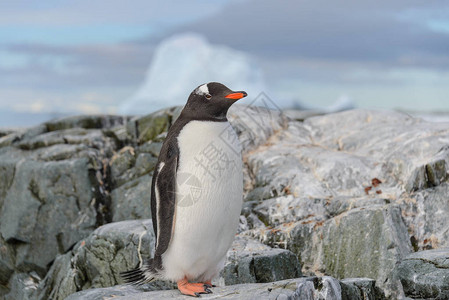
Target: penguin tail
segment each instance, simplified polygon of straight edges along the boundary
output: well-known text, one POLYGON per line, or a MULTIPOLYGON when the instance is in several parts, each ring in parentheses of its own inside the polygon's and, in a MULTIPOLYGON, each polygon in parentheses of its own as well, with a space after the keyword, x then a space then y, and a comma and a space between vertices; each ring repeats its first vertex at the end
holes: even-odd
POLYGON ((149 283, 157 279, 158 275, 156 271, 152 266, 151 260, 139 266, 134 269, 124 272, 120 273, 120 277, 122 278, 125 283, 135 285, 141 285, 147 283, 149 283))

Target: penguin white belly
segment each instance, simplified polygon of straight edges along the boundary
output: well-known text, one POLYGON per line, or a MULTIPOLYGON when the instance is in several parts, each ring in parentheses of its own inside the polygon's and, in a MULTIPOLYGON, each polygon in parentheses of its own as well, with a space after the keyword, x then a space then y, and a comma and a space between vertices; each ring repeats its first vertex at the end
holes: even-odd
POLYGON ((228 122, 190 121, 180 132, 178 138, 178 145, 180 150, 177 175, 177 189, 174 225, 172 236, 168 249, 162 256, 165 278, 176 281, 186 277, 190 280, 210 280, 221 270, 227 251, 231 245, 237 230, 242 203, 243 187, 243 179, 241 149, 237 136, 228 122))

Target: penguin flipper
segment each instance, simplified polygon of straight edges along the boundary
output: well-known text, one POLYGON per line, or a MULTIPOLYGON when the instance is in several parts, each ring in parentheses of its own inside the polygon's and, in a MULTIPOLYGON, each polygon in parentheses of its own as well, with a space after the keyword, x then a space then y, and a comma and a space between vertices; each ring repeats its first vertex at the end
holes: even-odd
POLYGON ((176 193, 176 181, 178 165, 179 151, 177 144, 173 143, 169 143, 163 145, 157 166, 153 176, 151 195, 151 210, 156 241, 153 264, 156 269, 162 269, 162 261, 161 256, 168 248, 173 232, 173 223, 175 219, 176 193))

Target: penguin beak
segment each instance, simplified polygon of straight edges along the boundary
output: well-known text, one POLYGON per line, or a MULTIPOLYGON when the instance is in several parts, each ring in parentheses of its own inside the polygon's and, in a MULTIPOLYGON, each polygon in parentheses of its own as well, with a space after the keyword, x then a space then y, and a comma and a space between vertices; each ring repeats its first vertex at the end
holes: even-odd
POLYGON ((225 97, 225 98, 237 100, 243 98, 247 96, 247 93, 243 91, 239 91, 241 92, 237 92, 229 94, 226 96, 225 97))

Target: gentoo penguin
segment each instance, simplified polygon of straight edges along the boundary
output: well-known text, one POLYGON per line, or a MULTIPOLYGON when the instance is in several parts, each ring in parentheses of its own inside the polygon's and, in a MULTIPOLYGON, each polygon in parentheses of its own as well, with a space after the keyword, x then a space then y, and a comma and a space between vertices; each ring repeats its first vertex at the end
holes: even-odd
POLYGON ((232 104, 247 95, 244 91, 235 92, 216 81, 198 86, 190 95, 179 117, 170 128, 163 144, 153 176, 151 194, 151 207, 153 226, 156 238, 154 257, 135 269, 121 274, 126 283, 141 284, 157 279, 176 281, 178 288, 182 294, 198 297, 201 293, 211 293, 211 279, 217 275, 223 267, 227 251, 231 245, 237 230, 243 195, 243 179, 241 149, 237 136, 227 120, 227 111, 232 104))

